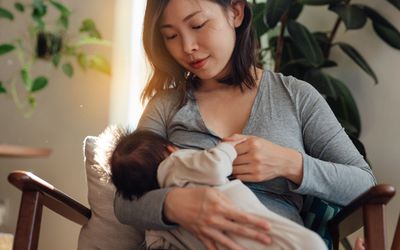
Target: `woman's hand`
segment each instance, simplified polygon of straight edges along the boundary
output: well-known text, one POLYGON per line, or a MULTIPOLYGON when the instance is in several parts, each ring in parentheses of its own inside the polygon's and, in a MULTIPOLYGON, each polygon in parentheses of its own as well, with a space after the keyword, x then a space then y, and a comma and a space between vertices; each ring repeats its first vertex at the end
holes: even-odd
POLYGON ((301 184, 303 173, 302 155, 298 152, 292 149, 283 147, 275 144, 269 141, 259 137, 237 134, 223 139, 223 141, 235 141, 245 138, 247 139, 235 146, 238 155, 233 164, 233 176, 243 181, 252 182, 260 182, 282 176, 298 184, 301 184))
POLYGON ((227 197, 221 191, 207 187, 205 188, 176 188, 170 191, 167 195, 164 204, 164 214, 167 219, 180 225, 190 232, 203 242, 207 249, 212 250, 217 249, 217 243, 229 249, 238 250, 243 248, 227 236, 225 233, 230 233, 243 236, 252 239, 257 240, 265 244, 270 244, 271 240, 267 233, 270 227, 267 221, 263 218, 243 212, 235 208, 227 197))

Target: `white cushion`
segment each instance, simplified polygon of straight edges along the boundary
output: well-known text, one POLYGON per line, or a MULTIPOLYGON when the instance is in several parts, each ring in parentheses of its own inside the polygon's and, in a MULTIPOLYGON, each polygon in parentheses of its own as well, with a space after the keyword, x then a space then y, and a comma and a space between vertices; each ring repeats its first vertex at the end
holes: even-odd
POLYGON ((80 232, 78 244, 78 249, 84 250, 89 249, 111 249, 116 250, 135 249, 144 241, 144 233, 133 228, 133 227, 121 224, 115 217, 113 207, 113 203, 115 188, 109 179, 110 170, 108 164, 108 158, 115 147, 115 143, 118 135, 118 129, 112 127, 107 129, 98 137, 88 136, 84 142, 84 150, 85 164, 88 187, 88 200, 92 215, 87 224, 83 226, 80 232))

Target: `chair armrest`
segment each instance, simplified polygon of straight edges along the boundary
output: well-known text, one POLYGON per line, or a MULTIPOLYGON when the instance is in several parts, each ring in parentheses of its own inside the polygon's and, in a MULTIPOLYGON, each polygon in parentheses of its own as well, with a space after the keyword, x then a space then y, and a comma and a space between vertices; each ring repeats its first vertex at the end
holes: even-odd
POLYGON ((328 222, 328 228, 331 234, 338 234, 340 240, 354 232, 364 225, 364 219, 363 210, 369 205, 386 205, 392 198, 395 194, 395 189, 393 186, 385 184, 379 184, 371 188, 342 209, 335 217, 328 222))
POLYGON ((91 211, 86 207, 78 202, 57 189, 52 185, 29 172, 23 171, 13 171, 8 177, 9 182, 23 192, 38 192, 42 194, 43 201, 43 205, 47 207, 53 211, 70 220, 81 225, 83 225, 88 221, 91 216, 91 211))

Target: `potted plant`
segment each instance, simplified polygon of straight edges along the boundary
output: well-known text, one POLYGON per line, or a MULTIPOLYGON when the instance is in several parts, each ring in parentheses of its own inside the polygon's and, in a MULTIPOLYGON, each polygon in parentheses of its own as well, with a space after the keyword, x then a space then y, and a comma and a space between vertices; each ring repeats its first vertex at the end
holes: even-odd
POLYGON ((0 44, 0 55, 16 56, 20 69, 17 74, 12 75, 9 79, 0 79, 0 94, 6 95, 10 96, 18 108, 22 110, 26 116, 32 115, 36 105, 36 93, 44 89, 48 84, 48 78, 45 74, 36 76, 33 74, 35 65, 40 61, 51 64, 56 70, 61 69, 67 77, 72 77, 74 74, 74 65, 73 61, 84 70, 93 69, 106 74, 110 74, 110 67, 109 62, 104 56, 97 54, 91 54, 87 53, 87 45, 91 45, 110 46, 110 42, 103 39, 93 20, 89 19, 83 20, 79 30, 75 36, 69 35, 69 24, 71 13, 69 8, 56 0, 34 0, 29 4, 24 4, 20 2, 14 2, 14 9, 10 10, 0 6, 0 22, 12 22, 16 17, 16 15, 26 15, 30 14, 31 21, 27 30, 28 36, 21 34, 21 36, 8 42, 0 44), (49 17, 51 12, 59 17, 55 20, 51 20, 49 17), (22 83, 23 89, 17 86, 18 83, 22 83), (20 98, 23 94, 24 98, 20 98))
MULTIPOLYGON (((274 67, 274 71, 293 76, 306 81, 313 85, 324 97, 359 151, 365 156, 365 150, 363 144, 358 140, 361 130, 361 124, 359 112, 351 93, 343 81, 327 73, 324 69, 339 66, 336 62, 331 59, 331 49, 337 47, 358 66, 373 79, 377 85, 379 79, 367 62, 354 46, 347 43, 335 40, 339 26, 343 23, 348 31, 363 28, 367 21, 371 21, 375 32, 385 43, 396 49, 400 49, 400 33, 393 25, 374 9, 364 4, 352 4, 350 0, 275 0, 259 1, 253 0, 254 21, 253 25, 256 31, 259 42, 259 56, 264 65, 272 60, 274 67), (326 10, 337 14, 337 19, 329 32, 322 31, 312 32, 304 25, 297 21, 297 19, 306 5, 327 6, 326 10), (268 33, 268 44, 261 43, 261 37, 268 33)), ((400 10, 400 0, 386 0, 394 7, 400 10)))

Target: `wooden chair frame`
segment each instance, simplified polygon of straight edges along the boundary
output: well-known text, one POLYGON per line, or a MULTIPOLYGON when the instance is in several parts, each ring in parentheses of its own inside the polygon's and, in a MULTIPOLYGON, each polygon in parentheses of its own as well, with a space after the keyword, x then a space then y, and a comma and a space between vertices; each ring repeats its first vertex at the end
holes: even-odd
MULTIPOLYGON (((9 174, 8 179, 10 183, 22 191, 22 196, 13 247, 14 250, 36 250, 38 246, 41 219, 43 206, 76 223, 83 225, 91 218, 91 210, 68 196, 50 184, 29 172, 21 171, 15 171, 9 174)), ((364 226, 364 235, 366 244, 368 250, 386 250, 386 235, 384 217, 384 207, 391 199, 395 194, 395 190, 393 186, 384 184, 380 184, 370 189, 341 210, 328 224, 328 228, 332 236, 335 250, 339 248, 339 242, 355 231, 364 226)), ((393 242, 392 250, 400 250, 400 232, 397 233, 393 242)), ((398 224, 397 231, 400 230, 398 224)))

